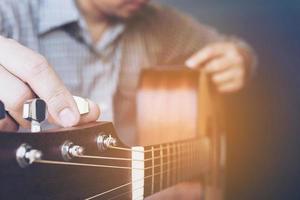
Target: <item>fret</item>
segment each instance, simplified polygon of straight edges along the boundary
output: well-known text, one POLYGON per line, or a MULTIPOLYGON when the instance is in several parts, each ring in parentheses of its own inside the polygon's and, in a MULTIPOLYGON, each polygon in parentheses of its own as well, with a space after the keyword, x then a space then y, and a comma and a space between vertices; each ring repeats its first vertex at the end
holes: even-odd
POLYGON ((191 165, 192 157, 191 146, 191 142, 187 144, 187 151, 186 149, 187 153, 187 159, 186 163, 187 167, 186 167, 188 172, 186 178, 188 180, 190 179, 191 171, 191 165))
POLYGON ((202 163, 201 159, 203 159, 200 150, 202 150, 202 145, 201 140, 197 140, 193 141, 189 141, 157 145, 146 148, 145 167, 145 176, 148 177, 145 181, 145 190, 144 195, 149 196, 166 188, 176 184, 183 181, 187 181, 192 179, 199 175, 199 173, 202 169, 201 170, 202 163))
POLYGON ((192 169, 190 169, 191 153, 190 149, 191 143, 186 143, 186 158, 187 156, 186 163, 186 172, 187 170, 186 176, 186 180, 189 180, 191 171, 190 170, 192 169))
POLYGON ((188 179, 191 179, 189 178, 193 177, 193 165, 194 159, 193 161, 194 156, 193 147, 193 142, 191 142, 189 146, 190 153, 189 166, 189 175, 188 179))
POLYGON ((190 175, 189 179, 193 177, 194 175, 194 167, 193 163, 194 159, 194 147, 193 149, 194 145, 194 142, 191 142, 190 147, 190 159, 189 166, 190 170, 188 171, 190 171, 190 175))
POLYGON ((195 160, 197 160, 196 155, 196 144, 194 141, 192 144, 192 148, 193 156, 191 164, 192 172, 193 172, 192 175, 193 177, 195 174, 195 170, 196 172, 197 167, 200 167, 197 165, 197 161, 195 160))
MULTIPOLYGON (((170 154, 171 162, 170 163, 171 169, 175 168, 174 167, 173 162, 174 164, 174 161, 173 152, 174 154, 173 149, 173 143, 171 143, 170 146, 171 156, 170 154)), ((170 182, 172 186, 174 182, 174 178, 173 174, 174 176, 173 170, 172 170, 170 172, 170 182)))
POLYGON ((185 173, 184 172, 185 158, 186 160, 185 154, 184 143, 182 143, 179 145, 180 151, 180 156, 181 158, 180 167, 181 181, 184 180, 185 173))
POLYGON ((194 168, 195 174, 197 170, 197 165, 199 169, 200 166, 198 164, 198 154, 197 156, 198 152, 198 147, 197 142, 194 142, 194 161, 195 159, 194 164, 195 165, 194 168))
MULTIPOLYGON (((204 144, 203 143, 201 144, 199 140, 197 144, 198 146, 198 156, 197 154, 198 158, 198 165, 201 166, 201 163, 203 158, 202 157, 202 153, 201 155, 202 151, 203 153, 203 147, 200 147, 204 144)), ((207 146, 209 143, 210 142, 206 141, 207 143, 206 142, 207 146)), ((205 153, 207 151, 205 150, 204 150, 205 153)))
POLYGON ((167 168, 167 187, 171 186, 170 185, 170 172, 171 174, 170 169, 171 160, 170 157, 170 144, 167 144, 167 163, 168 161, 167 168))
POLYGON ((196 164, 199 166, 201 166, 201 145, 200 141, 197 141, 196 145, 197 149, 196 158, 196 164))
POLYGON ((181 182, 184 178, 184 174, 183 172, 184 166, 184 159, 185 159, 184 155, 184 151, 183 144, 185 143, 180 143, 179 146, 179 150, 180 154, 179 152, 180 158, 180 180, 181 182))
POLYGON ((198 164, 198 159, 197 155, 199 150, 198 147, 197 143, 195 141, 194 146, 194 161, 195 159, 194 166, 194 173, 197 174, 197 169, 201 166, 199 165, 198 164))
POLYGON ((197 174, 197 171, 200 167, 200 165, 198 165, 198 157, 197 159, 198 147, 197 142, 194 142, 194 161, 195 159, 194 163, 193 167, 194 165, 194 173, 197 174))
POLYGON ((202 145, 200 141, 199 141, 196 143, 197 147, 197 151, 196 155, 197 159, 195 160, 197 160, 197 164, 199 167, 202 166, 202 161, 201 163, 202 158, 201 155, 202 157, 201 151, 203 150, 201 146, 204 144, 202 142, 202 145))
POLYGON ((180 176, 179 174, 180 179, 180 183, 183 179, 183 174, 182 172, 184 171, 182 171, 184 167, 183 164, 184 166, 184 160, 185 158, 183 152, 184 151, 182 147, 183 147, 182 144, 182 143, 178 145, 179 155, 180 159, 179 166, 179 170, 180 176))
POLYGON ((178 175, 177 170, 177 156, 176 145, 174 142, 173 147, 173 153, 174 151, 173 156, 173 160, 174 160, 173 164, 175 165, 174 168, 174 173, 173 171, 174 175, 173 173, 174 177, 174 183, 172 184, 176 184, 177 182, 177 173, 178 175))
POLYGON ((180 145, 178 142, 176 146, 177 146, 177 158, 178 162, 177 167, 178 176, 177 174, 178 178, 178 182, 182 181, 181 180, 181 170, 180 172, 181 168, 181 158, 180 145))
POLYGON ((184 175, 184 179, 187 180, 189 175, 188 174, 190 173, 189 168, 189 156, 190 156, 188 151, 189 145, 189 143, 184 143, 183 145, 185 150, 184 151, 185 156, 184 167, 185 174, 184 175))
POLYGON ((160 190, 164 189, 163 188, 163 173, 164 175, 163 170, 163 164, 164 166, 163 159, 163 152, 162 145, 160 145, 160 190))
POLYGON ((155 163, 154 147, 152 145, 151 149, 151 153, 152 161, 151 159, 152 165, 152 170, 151 168, 152 174, 152 179, 151 184, 152 182, 151 187, 151 194, 154 194, 154 188, 155 178, 154 180, 155 176, 154 173, 155 175, 154 169, 155 171, 154 167, 155 163))
POLYGON ((197 140, 194 144, 194 164, 193 162, 194 169, 194 173, 197 174, 197 165, 198 167, 200 166, 196 163, 198 163, 197 152, 198 154, 198 150, 197 146, 198 142, 197 140))
POLYGON ((187 148, 187 167, 189 171, 189 173, 187 175, 187 179, 190 179, 191 175, 191 168, 190 170, 191 164, 190 166, 191 158, 191 147, 190 149, 191 143, 187 148))

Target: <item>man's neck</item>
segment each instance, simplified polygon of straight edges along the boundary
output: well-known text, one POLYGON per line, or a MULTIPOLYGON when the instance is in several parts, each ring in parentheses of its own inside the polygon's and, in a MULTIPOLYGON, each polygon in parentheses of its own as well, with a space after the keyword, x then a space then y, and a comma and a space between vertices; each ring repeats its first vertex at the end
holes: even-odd
POLYGON ((94 43, 100 40, 101 37, 107 28, 110 24, 111 23, 109 19, 100 11, 96 9, 96 7, 92 5, 91 1, 83 0, 77 0, 77 5, 81 13, 84 18, 91 36, 93 43, 94 43))

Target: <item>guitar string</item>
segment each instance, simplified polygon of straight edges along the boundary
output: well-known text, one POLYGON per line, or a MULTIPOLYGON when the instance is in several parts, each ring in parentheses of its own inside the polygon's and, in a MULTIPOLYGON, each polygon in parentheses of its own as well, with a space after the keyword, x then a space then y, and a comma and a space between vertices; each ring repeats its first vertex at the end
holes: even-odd
MULTIPOLYGON (((173 168, 166 170, 160 173, 158 173, 144 177, 144 179, 145 179, 156 176, 162 174, 173 171, 174 170, 178 171, 177 170, 179 169, 182 170, 182 167, 173 167, 173 168)), ((114 199, 116 198, 124 195, 135 191, 139 189, 141 189, 139 188, 134 189, 136 190, 131 190, 117 195, 109 199, 109 200, 114 199)), ((184 179, 186 180, 190 179, 188 175, 188 177, 187 179, 185 175, 184 179)), ((179 159, 179 161, 182 161, 182 159, 179 159)), ((140 187, 143 188, 144 188, 145 184, 146 185, 145 183, 143 187, 140 187)), ((137 198, 143 197, 144 196, 141 196, 137 198)), ((167 184, 168 186, 170 185, 168 184, 167 184)), ((141 180, 136 180, 139 181, 141 180)))
MULTIPOLYGON (((124 151, 137 152, 145 153, 152 152, 151 148, 150 150, 143 151, 141 150, 133 150, 130 148, 120 147, 110 146, 107 148, 112 149, 124 151)), ((172 144, 182 145, 185 144, 190 144, 198 142, 200 142, 200 139, 197 140, 188 142, 174 143, 169 143, 168 145, 172 146, 172 144)), ((157 147, 159 148, 154 148, 154 151, 160 151, 161 149, 163 150, 169 148, 166 146, 162 147, 164 148, 157 147)))
POLYGON ((99 159, 110 160, 127 161, 144 161, 146 160, 138 159, 125 158, 117 157, 107 157, 99 156, 83 155, 76 155, 78 156, 74 156, 80 158, 95 159, 99 159))
MULTIPOLYGON (((112 200, 119 197, 123 196, 129 193, 131 193, 144 188, 144 186, 140 186, 142 187, 139 187, 133 190, 130 190, 126 192, 119 194, 108 199, 106 200, 112 200)), ((132 195, 129 196, 132 197, 132 195)), ((142 196, 138 197, 139 198, 142 196)))
MULTIPOLYGON (((130 193, 130 196, 128 197, 132 197, 132 192, 135 192, 136 191, 144 188, 144 186, 140 187, 139 187, 133 190, 130 190, 126 192, 119 194, 108 199, 106 200, 112 200, 119 197, 123 196, 129 193, 130 193)), ((145 197, 143 196, 139 196, 134 199, 133 200, 139 199, 145 197)))
POLYGON ((67 162, 62 161, 44 160, 40 159, 42 160, 36 160, 32 162, 36 163, 45 164, 62 165, 77 166, 86 167, 90 167, 107 168, 123 169, 132 170, 130 169, 141 170, 146 170, 157 167, 165 165, 169 163, 172 163, 177 161, 178 160, 166 162, 162 164, 161 163, 157 165, 149 167, 143 168, 126 167, 122 166, 106 165, 91 164, 85 163, 67 162))
MULTIPOLYGON (((128 197, 132 197, 132 193, 138 191, 136 190, 144 189, 144 186, 140 186, 142 187, 137 187, 136 189, 127 191, 128 192, 124 192, 120 194, 114 196, 106 200, 111 200, 125 195, 129 193, 130 193, 130 196, 128 197)), ((139 196, 135 198, 138 199, 144 196, 139 196)))
MULTIPOLYGON (((129 193, 131 193, 138 190, 142 188, 146 188, 144 187, 148 185, 144 183, 144 186, 137 188, 133 190, 130 190, 126 192, 124 192, 108 199, 109 200, 111 200, 121 196, 125 195, 129 193)), ((178 168, 174 167, 168 170, 166 170, 160 173, 157 173, 153 175, 151 175, 144 177, 144 179, 148 179, 148 178, 162 174, 169 172, 170 172, 176 169, 178 170, 178 168)), ((138 197, 136 198, 138 199, 144 197, 142 196, 138 197)), ((191 179, 189 178, 185 178, 185 180, 191 179)), ((167 186, 169 186, 171 185, 167 183, 167 186)), ((182 167, 180 167, 180 170, 182 170, 182 167)), ((181 181, 180 179, 179 183, 181 181)), ((130 198, 132 196, 131 194, 130 198)))
POLYGON ((37 163, 45 164, 62 165, 66 165, 75 166, 90 167, 107 168, 123 169, 127 169, 129 170, 133 169, 140 170, 144 170, 143 168, 139 168, 125 167, 121 166, 105 165, 90 164, 84 163, 67 162, 61 161, 44 160, 40 159, 42 160, 36 160, 32 162, 37 163))
MULTIPOLYGON (((98 159, 116 160, 123 161, 150 161, 154 159, 158 159, 162 156, 155 156, 157 157, 142 160, 136 159, 127 158, 115 157, 105 157, 101 156, 85 155, 79 155, 75 157, 83 158, 98 159)), ((111 148, 119 150, 128 150, 136 152, 142 152, 146 153, 151 151, 152 153, 152 150, 143 151, 135 150, 130 150, 129 148, 115 147, 109 147, 111 148)), ((153 149, 153 151, 159 151, 170 148, 168 146, 166 147, 153 149)), ((182 150, 184 151, 180 151, 179 153, 186 152, 186 150, 182 150)), ((164 155, 162 158, 168 157, 168 155, 164 155)), ((198 141, 194 141, 189 144, 195 143, 198 141)), ((169 155, 172 156, 174 155, 173 153, 169 155)), ((180 144, 183 145, 185 144, 180 144)), ((178 154, 174 154, 176 155, 178 154)))
MULTIPOLYGON (((135 180, 119 186, 106 191, 92 196, 85 199, 86 200, 90 200, 104 195, 114 191, 130 185, 132 184, 140 181, 143 180, 150 178, 153 176, 155 176, 169 172, 170 172, 176 169, 178 170, 179 168, 174 167, 168 170, 166 170, 162 172, 154 173, 156 174, 149 175, 143 178, 135 180)), ((128 192, 123 192, 127 194, 129 192, 127 191, 128 192)), ((128 191, 130 192, 132 192, 132 190, 128 191)))
MULTIPOLYGON (((90 200, 95 198, 98 197, 102 196, 106 194, 122 188, 130 185, 134 183, 138 182, 142 180, 144 180, 150 177, 165 173, 164 170, 163 172, 154 174, 155 175, 150 175, 140 179, 138 179, 134 181, 129 182, 120 186, 116 187, 101 193, 95 195, 91 197, 84 199, 86 200, 90 200)), ((129 192, 125 192, 123 193, 127 193, 129 192)), ((169 170, 171 171, 174 169, 169 170)), ((133 190, 128 191, 130 192, 133 190)))
MULTIPOLYGON (((145 170, 152 168, 153 167, 144 168, 140 168, 122 167, 118 166, 100 165, 91 164, 79 163, 73 163, 58 161, 41 160, 37 160, 33 162, 37 163, 48 164, 65 165, 82 166, 94 167, 109 168, 127 169, 145 170)), ((165 163, 153 166, 154 168, 159 166, 169 164, 167 163, 169 162, 165 162, 165 163)), ((177 162, 176 163, 183 161, 182 160, 182 159, 177 160, 171 161, 169 163, 177 162)), ((126 186, 126 184, 115 188, 113 189, 115 190, 122 187, 126 186)), ((155 176, 157 174, 152 175, 148 176, 149 177, 155 176)), ((107 191, 103 194, 110 192, 110 189, 109 191, 107 191)), ((163 171, 162 173, 164 173, 163 171)))
MULTIPOLYGON (((120 189, 133 183, 140 181, 144 179, 144 180, 148 178, 162 174, 173 171, 174 170, 178 171, 178 169, 182 170, 182 167, 180 167, 176 166, 172 168, 164 171, 162 172, 157 173, 144 177, 145 178, 135 180, 135 181, 124 184, 115 188, 113 188, 109 190, 93 196, 85 200, 89 200, 97 197, 102 196, 110 192, 112 192, 118 189, 120 189)), ((181 159, 174 161, 177 162, 177 163, 182 161, 184 159, 181 159)), ((184 160, 186 160, 185 158, 184 160)), ((129 192, 131 192, 130 190, 129 192)), ((127 191, 126 193, 128 193, 127 191)))
MULTIPOLYGON (((67 162, 62 161, 44 160, 40 159, 42 160, 36 160, 33 162, 43 164, 63 165, 76 166, 86 167, 90 167, 107 168, 120 169, 133 170, 131 169, 140 170, 146 170, 162 166, 172 163, 176 162, 178 160, 173 160, 166 162, 165 161, 162 165, 161 163, 157 165, 144 168, 126 167, 122 166, 108 165, 102 165, 86 163, 67 162)), ((171 156, 170 154, 170 157, 174 157, 173 158, 178 155, 182 156, 187 153, 182 153, 188 151, 183 151, 181 152, 177 152, 171 156)), ((182 158, 178 159, 181 160, 181 159, 182 158)), ((141 162, 143 162, 142 160, 141 162)))
MULTIPOLYGON (((89 164, 81 163, 76 163, 64 162, 58 161, 40 160, 33 161, 37 163, 52 164, 67 165, 84 166, 94 167, 109 168, 126 169, 133 169, 140 170, 144 170, 152 168, 152 167, 144 168, 138 168, 124 167, 120 166, 102 165, 89 164)), ((155 165, 157 166, 153 166, 155 169, 155 167, 159 167, 161 165, 155 165)), ((170 163, 175 162, 180 162, 176 160, 177 161, 173 161, 169 162, 170 163)), ((155 176, 157 174, 148 176, 149 177, 155 176)), ((162 165, 164 165, 168 164, 168 161, 167 163, 163 163, 162 165)), ((183 159, 179 159, 180 161, 183 159)), ((115 189, 119 188, 119 187, 115 188, 115 189)), ((173 170, 172 168, 171 172, 173 170)), ((161 173, 166 173, 164 172, 163 172, 161 173)), ((124 185, 122 186, 124 187, 124 185)), ((109 192, 108 190, 107 192, 109 192)))
POLYGON ((132 184, 132 182, 129 182, 125 184, 119 186, 106 191, 92 196, 84 199, 85 200, 89 200, 102 196, 106 194, 122 188, 128 186, 132 184))
MULTIPOLYGON (((152 158, 144 159, 133 159, 129 158, 113 157, 106 157, 100 156, 84 155, 80 155, 74 156, 79 158, 96 159, 113 160, 124 161, 149 161, 158 159, 163 158, 170 156, 176 155, 178 155, 173 153, 169 155, 159 156, 157 156, 152 158)), ((181 153, 185 153, 189 151, 183 150, 185 151, 181 151, 181 153)))

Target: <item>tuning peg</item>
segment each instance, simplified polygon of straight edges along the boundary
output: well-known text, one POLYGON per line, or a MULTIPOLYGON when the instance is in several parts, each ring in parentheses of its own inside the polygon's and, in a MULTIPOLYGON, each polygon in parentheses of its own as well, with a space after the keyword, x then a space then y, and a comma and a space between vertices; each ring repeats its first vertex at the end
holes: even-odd
POLYGON ((3 103, 3 102, 0 101, 0 120, 4 119, 6 115, 6 112, 5 107, 3 103))
POLYGON ((46 102, 41 99, 32 99, 25 102, 23 108, 23 118, 31 122, 31 132, 39 132, 41 131, 41 127, 40 123, 45 120, 46 116, 46 102))
POLYGON ((89 108, 89 104, 87 100, 81 97, 77 96, 73 96, 73 98, 77 106, 78 110, 80 114, 81 115, 89 113, 90 109, 89 108))
POLYGON ((20 167, 24 168, 28 166, 36 161, 41 160, 43 155, 41 151, 36 149, 34 149, 29 145, 25 143, 24 142, 16 151, 16 159, 20 167))
POLYGON ((75 144, 69 141, 65 141, 63 145, 61 147, 61 153, 64 160, 70 160, 75 157, 79 157, 83 155, 84 153, 84 148, 81 146, 75 144))

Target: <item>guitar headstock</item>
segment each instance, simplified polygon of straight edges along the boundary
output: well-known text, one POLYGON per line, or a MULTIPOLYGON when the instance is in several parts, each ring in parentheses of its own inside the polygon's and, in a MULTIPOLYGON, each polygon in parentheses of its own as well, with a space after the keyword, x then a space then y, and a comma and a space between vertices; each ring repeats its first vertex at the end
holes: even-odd
POLYGON ((20 198, 24 196, 32 198, 39 198, 49 197, 49 199, 75 199, 79 197, 82 199, 114 187, 123 183, 130 182, 131 174, 131 151, 122 151, 113 148, 130 149, 119 140, 112 123, 108 122, 96 122, 77 127, 58 129, 34 133, 30 132, 0 132, 0 169, 2 174, 0 179, 1 193, 0 198, 9 197, 20 198), (128 160, 114 160, 114 158, 123 158, 128 160))
MULTIPOLYGON (((51 130, 41 131, 41 124, 46 118, 46 102, 41 99, 37 98, 36 99, 32 99, 25 102, 23 108, 23 118, 31 122, 31 132, 22 132, 14 133, 0 132, 0 138, 4 137, 1 142, 5 141, 6 144, 10 144, 11 147, 16 148, 16 160, 21 167, 26 167, 35 162, 38 162, 43 157, 56 158, 54 159, 69 161, 76 157, 83 156, 85 151, 96 152, 96 146, 99 151, 104 151, 117 145, 117 136, 111 123, 96 122, 77 127, 56 129, 57 130, 51 130), (10 138, 15 138, 12 140, 7 142, 6 135, 10 138), (56 152, 52 150, 56 148, 56 152)), ((83 98, 74 95, 74 100, 78 108, 79 113, 82 115, 89 113, 89 106, 88 101, 83 98)), ((0 115, 1 119, 5 118, 6 111, 3 103, 0 101, 0 115)), ((121 144, 122 148, 125 145, 121 144)))
POLYGON ((23 167, 29 166, 32 163, 26 157, 20 157, 22 151, 24 156, 27 152, 29 155, 31 151, 38 151, 42 159, 54 159, 58 161, 70 161, 84 155, 86 153, 90 155, 91 154, 103 153, 110 148, 117 147, 126 147, 119 139, 111 122, 96 122, 76 127, 56 129, 35 133, 29 132, 0 132, 0 143, 5 143, 8 149, 15 149, 18 163, 23 167))
MULTIPOLYGON (((27 132, 16 132, 0 131, 0 186, 1 188, 0 199, 9 197, 13 199, 19 199, 24 197, 30 199, 82 199, 117 186, 121 183, 125 183, 131 181, 131 148, 124 145, 117 135, 112 122, 95 122, 75 127, 44 130, 40 130, 40 123, 43 119, 44 112, 43 102, 34 100, 27 102, 24 109, 26 112, 24 116, 32 122, 34 122, 33 126, 38 126, 27 132)), ((81 104, 80 113, 86 113, 88 109, 82 99, 78 99, 81 104)), ((1 116, 5 117, 6 112, 3 104, 0 108, 1 116)), ((105 199, 115 193, 111 193, 102 197, 105 199)))

